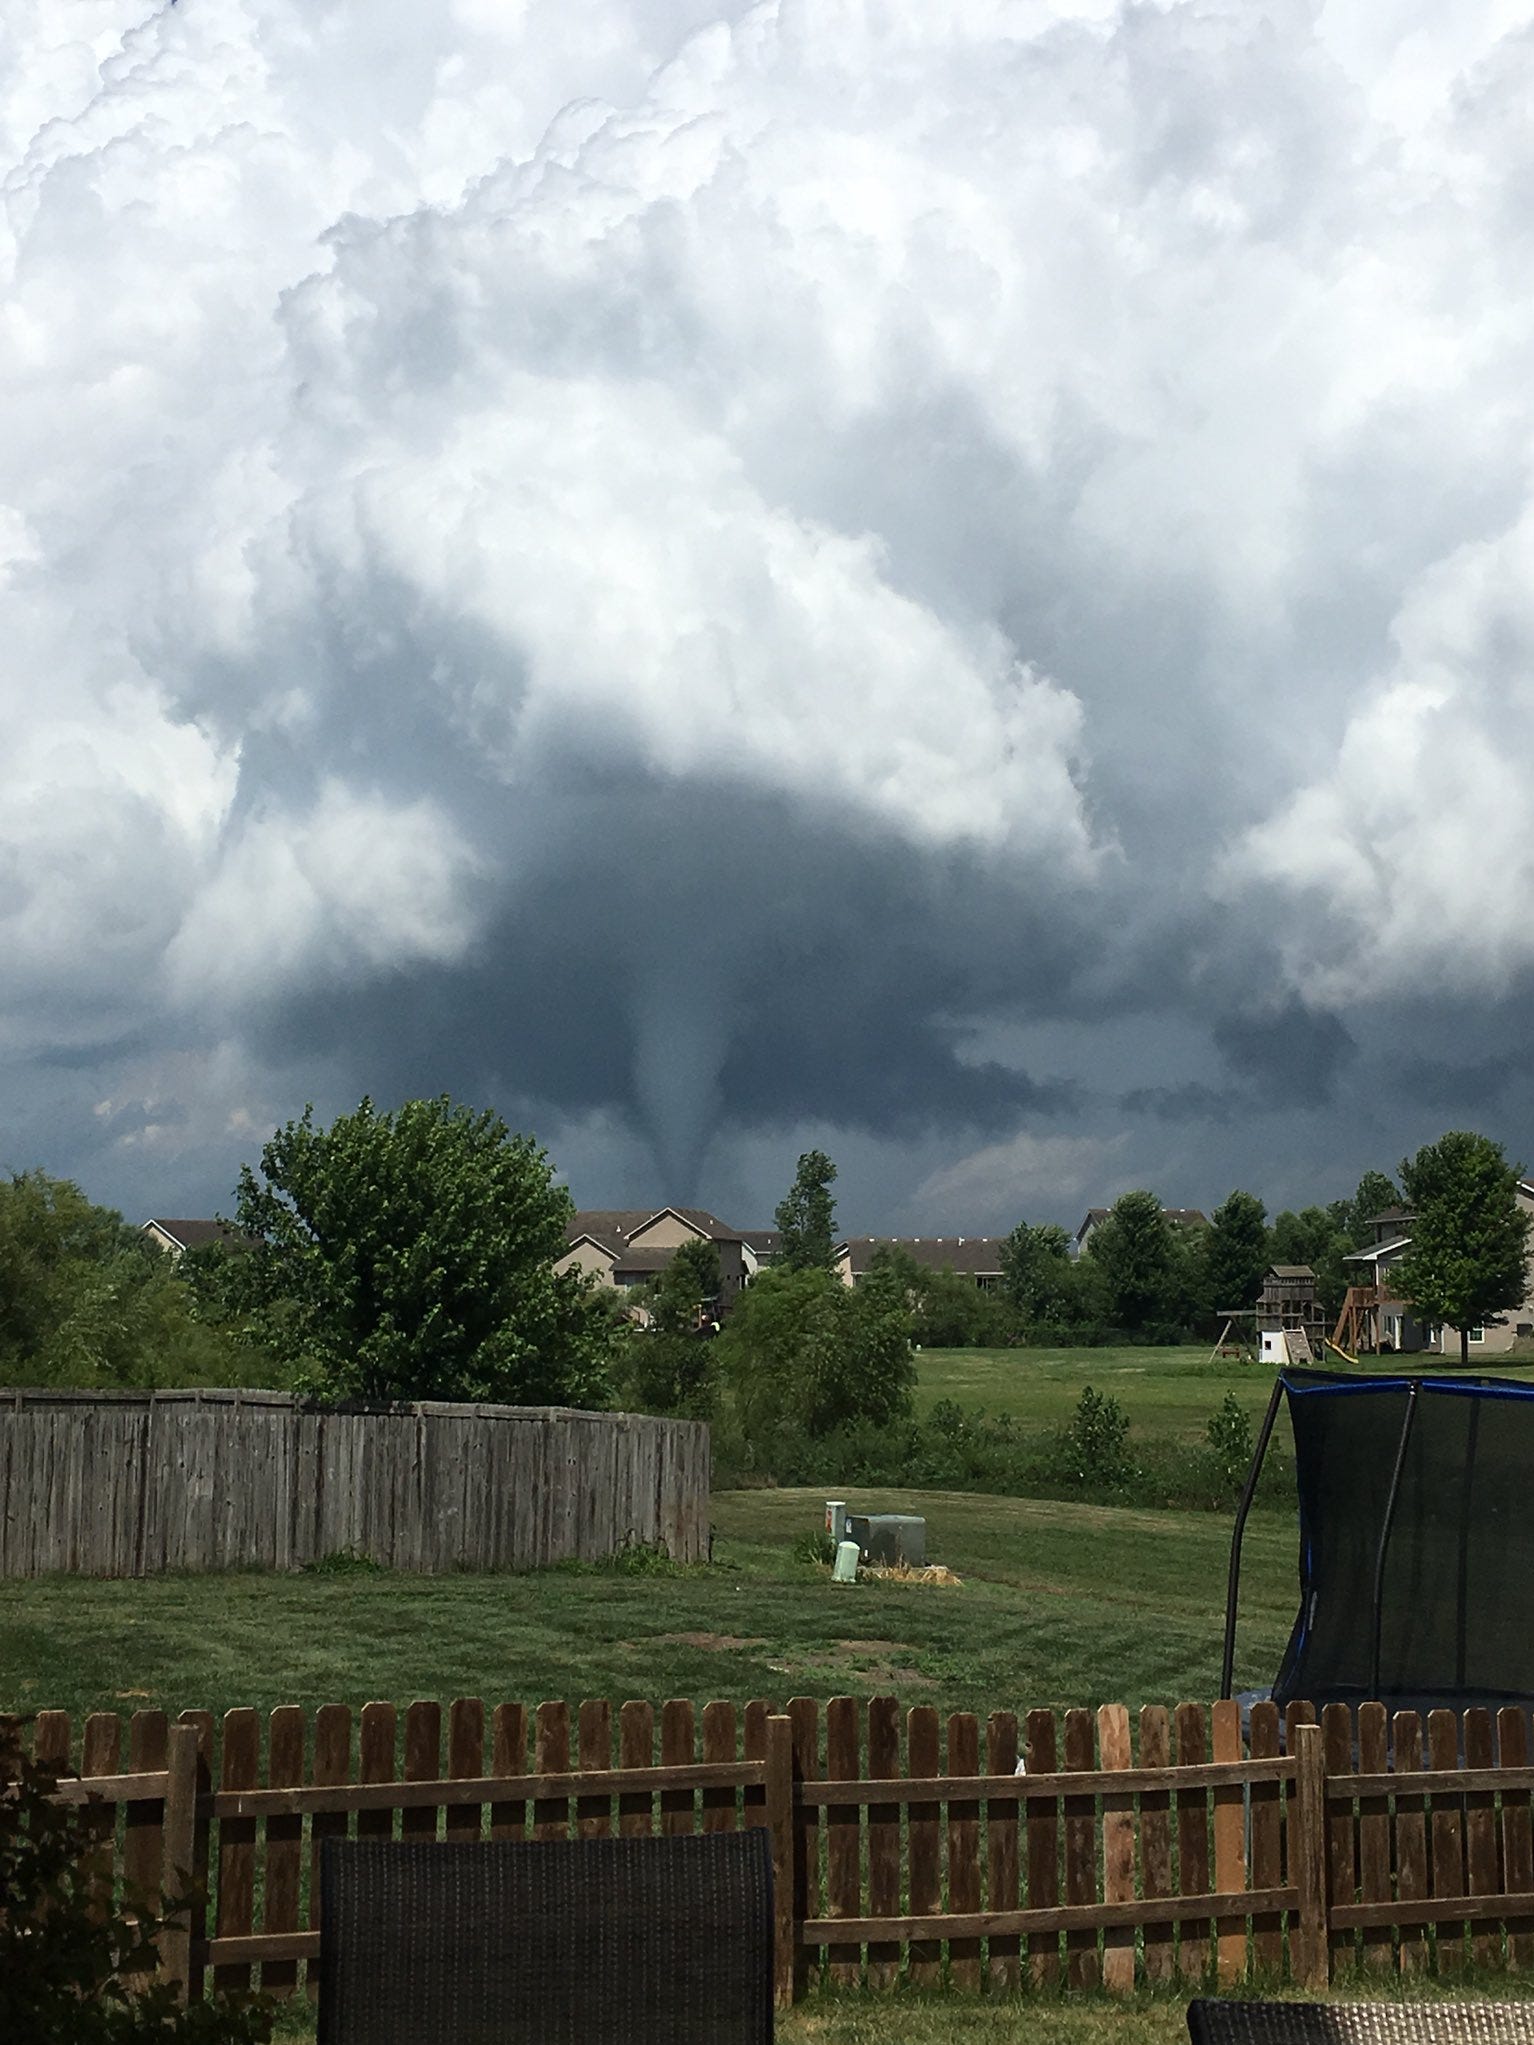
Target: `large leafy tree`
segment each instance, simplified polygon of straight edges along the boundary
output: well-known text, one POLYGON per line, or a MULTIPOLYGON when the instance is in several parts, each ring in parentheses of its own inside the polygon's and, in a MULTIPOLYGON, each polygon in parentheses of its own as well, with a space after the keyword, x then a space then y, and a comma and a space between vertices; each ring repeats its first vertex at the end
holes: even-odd
POLYGON ((1370 1233, 1368 1225, 1376 1216, 1400 1204, 1401 1196, 1394 1182, 1384 1173, 1371 1168, 1362 1175, 1349 1207, 1347 1224, 1352 1248, 1363 1247, 1370 1233))
POLYGON ((1064 1323, 1073 1319, 1079 1294, 1067 1231, 1055 1224, 1030 1224, 1021 1220, 1006 1238, 1001 1249, 1003 1288, 1025 1322, 1064 1323))
POLYGON ((0 1179, 0 1381, 85 1386, 224 1382, 247 1374, 253 1359, 222 1331, 198 1322, 192 1293, 175 1261, 161 1253, 113 1210, 96 1205, 73 1183, 32 1170, 0 1179))
POLYGON ((864 1422, 880 1425, 909 1414, 915 1375, 909 1340, 910 1305, 897 1270, 871 1272, 857 1289, 845 1287, 830 1271, 774 1268, 761 1274, 736 1305, 717 1344, 745 1439, 761 1452, 784 1429, 815 1435, 842 1424, 864 1422))
POLYGON ((1261 1200, 1251 1193, 1235 1189, 1213 1214, 1205 1242, 1209 1290, 1215 1310, 1251 1307, 1260 1295, 1270 1259, 1265 1209, 1261 1200))
POLYGON ((1451 1131, 1401 1164, 1401 1184, 1413 1216, 1410 1247, 1393 1270, 1393 1281, 1422 1319, 1447 1323, 1459 1330, 1461 1365, 1469 1365, 1469 1327, 1523 1303, 1528 1287, 1527 1259, 1530 1218, 1517 1201, 1519 1169, 1508 1163, 1500 1145, 1474 1132, 1451 1131))
POLYGON ((575 1272, 555 1275, 573 1203, 533 1138, 511 1132, 495 1113, 471 1111, 443 1096, 380 1114, 369 1099, 325 1129, 316 1127, 311 1109, 278 1130, 262 1151, 259 1173, 246 1165, 238 1186, 237 1222, 257 1247, 228 1263, 228 1279, 243 1301, 256 1337, 297 1371, 298 1386, 326 1399, 435 1398, 594 1405, 606 1403, 614 1322, 587 1279, 575 1272))
POLYGON ((837 1176, 836 1167, 824 1152, 813 1150, 800 1156, 793 1185, 775 1210, 775 1223, 783 1238, 779 1266, 792 1271, 832 1268, 834 1249, 835 1204, 830 1189, 837 1176))
POLYGON ((1136 1190, 1123 1194, 1089 1238, 1087 1249, 1102 1276, 1112 1322, 1132 1333, 1176 1320, 1183 1311, 1185 1278, 1173 1229, 1164 1215, 1159 1198, 1150 1191, 1136 1190))

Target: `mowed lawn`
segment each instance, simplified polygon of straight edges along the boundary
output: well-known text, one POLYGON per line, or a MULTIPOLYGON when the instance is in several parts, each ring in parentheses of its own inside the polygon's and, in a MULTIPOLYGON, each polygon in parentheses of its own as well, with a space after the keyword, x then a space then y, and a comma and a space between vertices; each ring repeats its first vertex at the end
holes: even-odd
MULTIPOLYGON (((372 1572, 172 1576, 119 1582, 61 1577, 0 1584, 0 1709, 170 1709, 426 1699, 729 1698, 893 1694, 947 1710, 1209 1699, 1217 1690, 1229 1525, 1224 1516, 942 1493, 850 1494, 851 1504, 924 1512, 933 1553, 963 1579, 957 1586, 833 1585, 827 1573, 794 1555, 795 1540, 823 1524, 823 1493, 785 1489, 716 1493, 713 1564, 642 1577, 602 1569, 425 1578, 372 1572)), ((1257 1683, 1273 1676, 1295 1606, 1295 1532, 1286 1515, 1254 1515, 1247 1540, 1239 1678, 1257 1683)))
MULTIPOLYGON (((1024 1348, 930 1350, 918 1356, 917 1411, 925 1414, 941 1399, 990 1414, 1009 1413, 1024 1431, 1048 1431, 1067 1423, 1086 1385, 1116 1398, 1130 1422, 1132 1435, 1203 1441, 1209 1420, 1230 1392, 1249 1415, 1254 1435, 1273 1388, 1271 1370, 1218 1355, 1205 1346, 1167 1348, 1119 1347, 1032 1350, 1024 1348)), ((1401 1366, 1432 1371, 1442 1360, 1425 1355, 1402 1359, 1391 1357, 1361 1359, 1360 1371, 1389 1373, 1401 1366)), ((1486 1373, 1527 1381, 1534 1378, 1534 1366, 1525 1359, 1490 1357, 1484 1363, 1486 1373)), ((1279 1440, 1288 1443, 1287 1416, 1281 1414, 1279 1440)))

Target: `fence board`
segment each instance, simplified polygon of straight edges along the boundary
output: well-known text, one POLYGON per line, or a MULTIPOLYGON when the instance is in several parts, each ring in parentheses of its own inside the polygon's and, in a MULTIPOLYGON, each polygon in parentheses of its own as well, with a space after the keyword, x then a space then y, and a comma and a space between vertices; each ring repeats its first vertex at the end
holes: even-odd
MULTIPOLYGON (((503 1702, 496 1705, 492 1713, 492 1767, 497 1775, 508 1778, 521 1774, 525 1770, 527 1755, 527 1723, 525 1707, 521 1703, 503 1702)), ((526 1801, 519 1798, 493 1800, 490 1806, 490 1833, 492 1840, 519 1840, 525 1837, 527 1817, 526 1801)))
MULTIPOLYGON (((1140 1805, 1141 1884, 1143 1893, 1150 1901, 1173 1894, 1169 1795, 1168 1791, 1142 1791, 1140 1805)), ((1139 1715, 1141 1769, 1170 1767, 1170 1718, 1165 1706, 1146 1705, 1139 1715)), ((1144 1961, 1147 1980, 1153 1985, 1169 1980, 1175 1972, 1174 1930, 1171 1924, 1147 1926, 1144 1935, 1144 1961)))
MULTIPOLYGON (((1103 1800, 1103 1899, 1105 1903, 1133 1903, 1136 1880, 1135 1835, 1131 1797, 1106 1795, 1103 1800)), ((1135 1984, 1135 1931, 1128 1926, 1105 1929, 1102 1958, 1103 1986, 1111 1993, 1130 1994, 1135 1984)), ((1127 1709, 1120 1704, 1102 1705, 1097 1713, 1100 1756, 1104 1769, 1129 1770, 1133 1760, 1127 1709)))
MULTIPOLYGON (((764 1762, 767 1754, 767 1720, 770 1708, 766 1700, 755 1699, 747 1701, 742 1718, 742 1756, 749 1762, 764 1762)), ((765 1787, 748 1785, 742 1794, 742 1811, 743 1825, 766 1825, 765 1787)))
MULTIPOLYGON (((909 1911, 912 1917, 935 1914, 940 1910, 939 1805, 925 1801, 908 1805, 907 1842, 909 1911)), ((907 1768, 912 1777, 936 1776, 939 1771, 939 1725, 935 1708, 915 1705, 907 1713, 907 1768)), ((938 1941, 911 1939, 908 1948, 909 1977, 915 1986, 937 1986, 941 1971, 941 1949, 938 1941)))
MULTIPOLYGON (((360 1723, 358 1781, 364 1783, 393 1782, 396 1774, 397 1716, 394 1705, 375 1700, 364 1705, 360 1723)), ((391 1839, 394 1832, 394 1813, 390 1810, 365 1810, 358 1813, 356 1831, 359 1839, 391 1839)))
MULTIPOLYGON (((821 1915, 821 1813, 818 1807, 803 1804, 797 1816, 794 1837, 794 1886, 796 1918, 802 1919, 821 1915)), ((818 1700, 798 1696, 789 1700, 786 1712, 791 1726, 795 1777, 799 1784, 815 1784, 820 1778, 818 1700)), ((811 1964, 818 1964, 818 1957, 801 1950, 796 1955, 796 1993, 803 1993, 811 1964)))
MULTIPOLYGON (((612 1735, 611 1708, 607 1700, 587 1700, 580 1705, 577 1723, 578 1766, 583 1773, 609 1771, 612 1766, 612 1735)), ((578 1798, 576 1806, 577 1835, 583 1839, 607 1837, 611 1828, 611 1797, 605 1794, 578 1798)))
MULTIPOLYGON (((863 1914, 861 1888, 861 1805, 837 1804, 826 1807, 826 1878, 827 1914, 832 1917, 859 1917, 863 1914)), ((856 1780, 860 1774, 860 1734, 858 1701, 841 1695, 828 1700, 826 1711, 826 1775, 829 1780, 856 1780)), ((830 1980, 841 1986, 857 1986, 861 1976, 861 1947, 857 1945, 834 1945, 828 1949, 830 1980)))
MULTIPOLYGON (((1466 1894, 1463 1843, 1463 1821, 1458 1799, 1452 1794, 1434 1794, 1430 1826, 1432 1893, 1435 1899, 1466 1894)), ((1448 1710, 1433 1710, 1427 1719, 1430 1768, 1450 1772, 1457 1770, 1459 1754, 1459 1725, 1455 1714, 1448 1710)), ((1436 1956, 1439 1973, 1455 1973, 1463 1967, 1466 1922, 1440 1921, 1437 1929, 1436 1956)))
MULTIPOLYGON (((404 1778, 412 1782, 435 1782, 441 1777, 441 1710, 438 1702, 422 1700, 411 1703, 406 1712, 404 1778)), ((432 1842, 437 1838, 441 1808, 430 1803, 404 1809, 401 1821, 402 1839, 412 1843, 432 1842)))
MULTIPOLYGON (((900 1806, 890 1803, 869 1804, 867 1815, 870 1913, 876 1916, 892 1916, 898 1911, 900 1899, 900 1806)), ((898 1700, 892 1696, 877 1696, 868 1703, 868 1767, 870 1778, 894 1778, 900 1773, 900 1728, 898 1700)), ((897 1942, 875 1942, 868 1945, 868 1985, 876 1990, 892 1988, 898 1977, 900 1954, 897 1942)))
MULTIPOLYGON (((352 1715, 349 1707, 342 1705, 323 1705, 316 1714, 311 1779, 316 1786, 341 1785, 350 1780, 352 1715)), ((317 1934, 320 1923, 321 1860, 324 1839, 331 1837, 345 1837, 349 1820, 344 1812, 332 1814, 315 1812, 310 1828, 309 1928, 317 1934)), ((318 1998, 320 1973, 318 1960, 311 1960, 306 1967, 306 1990, 311 2001, 318 1998)))
MULTIPOLYGON (((1097 1901, 1097 1829, 1094 1797, 1065 1797, 1064 1804, 1065 1883, 1067 1904, 1082 1905, 1097 1901)), ((1072 1929, 1066 1934, 1067 1980, 1072 1987, 1096 1987, 1100 1978, 1097 1932, 1091 1929, 1072 1929)), ((1064 1714, 1064 1771, 1092 1770, 1095 1762, 1092 1712, 1074 1707, 1064 1714)))
MULTIPOLYGON (((733 1762, 737 1759, 738 1741, 736 1706, 726 1701, 714 1701, 705 1705, 702 1716, 702 1745, 704 1762, 733 1762)), ((702 1796, 702 1828, 705 1834, 734 1832, 737 1824, 737 1790, 731 1786, 703 1790, 702 1796)))
MULTIPOLYGON (((471 1780, 482 1776, 485 1764, 485 1723, 483 1701, 476 1698, 458 1698, 449 1703, 447 1750, 447 1775, 452 1780, 471 1780)), ((463 1843, 480 1839, 483 1827, 483 1807, 477 1803, 449 1805, 446 1813, 444 1829, 447 1840, 463 1843)))
MULTIPOLYGON (((1504 1790, 1502 1794, 1502 1837, 1503 1877, 1507 1891, 1513 1894, 1534 1892, 1534 1831, 1531 1827, 1530 1796, 1528 1790, 1504 1790)), ((1500 1709, 1497 1722, 1499 1767, 1526 1768, 1528 1759, 1528 1718, 1523 1708, 1511 1706, 1500 1709)), ((1534 1965, 1534 1919, 1510 1916, 1507 1922, 1509 1964, 1518 1970, 1534 1965)))
MULTIPOLYGON (((650 1704, 639 1701, 628 1701, 621 1706, 619 1718, 620 1769, 651 1768, 654 1758, 654 1713, 650 1704)), ((621 1793, 619 1799, 619 1830, 623 1837, 649 1836, 653 1829, 653 1798, 647 1787, 643 1792, 621 1793)))
MULTIPOLYGON (((948 1862, 948 1910, 957 1914, 974 1914, 981 1908, 978 1800, 950 1796, 948 1804, 947 1844, 948 1862)), ((948 1772, 953 1777, 979 1776, 979 1726, 973 1713, 952 1713, 947 1726, 948 1772)), ((949 1975, 952 1986, 975 1993, 980 1987, 980 1939, 957 1936, 949 1940, 949 1975)))
MULTIPOLYGON (((1496 1894, 1501 1888, 1497 1841, 1497 1821, 1494 1798, 1490 1792, 1470 1792, 1465 1798, 1465 1823, 1468 1893, 1478 1897, 1496 1894)), ((1463 1717, 1464 1762, 1472 1769, 1490 1770, 1495 1764, 1491 1716, 1486 1708, 1467 1709, 1463 1717)), ((1476 1966, 1485 1968, 1501 1962, 1501 1937, 1496 1929, 1481 1929, 1472 1934, 1471 1957, 1476 1966)))
MULTIPOLYGON (((1403 1792, 1395 1797, 1395 1870, 1397 1895, 1403 1903, 1418 1903, 1427 1897, 1429 1885, 1425 1801, 1421 1793, 1403 1792)), ((1396 1768, 1420 1769, 1423 1752, 1423 1734, 1420 1716, 1415 1710, 1395 1713, 1393 1724, 1393 1749, 1396 1768)), ((1403 1977, 1423 1972, 1428 1952, 1422 1929, 1404 1925, 1400 1933, 1398 1963, 1403 1977)))
MULTIPOLYGON (((262 1927, 264 1933, 286 1933, 298 1930, 302 1871, 303 1816, 296 1814, 275 1814, 266 1820, 264 1829, 262 1927)), ((297 1706, 279 1706, 271 1712, 268 1724, 267 1782, 274 1787, 298 1786, 303 1779, 307 1714, 297 1706)), ((297 1961, 276 1959, 262 1964, 261 1990, 279 1997, 291 1996, 298 1983, 297 1961)))
MULTIPOLYGON (((1251 1886, 1260 1890, 1284 1885, 1282 1785, 1254 1780, 1250 1788, 1251 1886)), ((1253 1916, 1253 1955, 1259 1968, 1276 1973, 1282 1968, 1284 1946, 1282 1917, 1277 1913, 1262 1913, 1253 1916)), ((1251 1709, 1249 1750, 1255 1759, 1271 1758, 1280 1752, 1280 1727, 1277 1707, 1269 1701, 1259 1701, 1251 1709)))
MULTIPOLYGON (((1058 1807, 1053 1801, 1027 1804, 1026 1813, 1027 1833, 1028 1901, 1030 1909, 1048 1909, 1059 1901, 1060 1851, 1058 1807)), ((1027 1716, 1027 1767, 1031 1774, 1054 1775, 1057 1770, 1056 1727, 1053 1712, 1032 1709, 1027 1716)), ((1028 1934, 1031 1979, 1038 1985, 1054 1984, 1059 1979, 1059 1935, 1040 1932, 1028 1934)))
MULTIPOLYGON (((691 1701, 672 1699, 663 1704, 661 1731, 662 1766, 692 1766, 696 1761, 694 1712, 691 1701)), ((662 1832, 668 1836, 690 1835, 695 1831, 694 1789, 689 1787, 661 1792, 662 1832)))
MULTIPOLYGON (((1212 1799, 1216 1889, 1228 1893, 1247 1887, 1245 1840, 1245 1792, 1239 1784, 1216 1787, 1212 1799)), ((1217 1969, 1220 1985, 1229 1986, 1245 1974, 1247 1931, 1245 1913, 1225 1916, 1216 1926, 1217 1969)), ((1215 1702, 1211 1715, 1212 1750, 1216 1763, 1238 1761, 1242 1758, 1241 1708, 1233 1698, 1215 1702)))
MULTIPOLYGON (((1387 1902, 1392 1894, 1389 1804, 1384 1796, 1360 1797, 1358 1823, 1359 1898, 1366 1903, 1387 1902)), ((1388 1730, 1385 1706, 1376 1702, 1366 1702, 1358 1708, 1357 1723, 1359 1767, 1362 1772, 1384 1772, 1388 1764, 1388 1730)), ((1363 1931, 1363 1965, 1366 1972, 1387 1973, 1394 1968, 1394 1948, 1389 1926, 1371 1926, 1363 1931)))
MULTIPOLYGON (((994 1800, 986 1805, 986 1902, 992 1911, 1017 1909, 1019 1896, 1019 1804, 994 1800)), ((991 1712, 987 1724, 987 1771, 993 1775, 1014 1775, 1018 1760, 1018 1726, 1015 1712, 991 1712)), ((988 1943, 987 1977, 993 1990, 1012 1991, 1020 1987, 1020 1941, 1016 1934, 996 1934, 988 1943)))
MULTIPOLYGON (((92 1915, 99 1919, 106 1917, 113 1903, 115 1810, 111 1807, 95 1810, 87 1807, 81 1818, 82 1831, 96 1843, 81 1861, 87 1871, 92 1915)), ((98 1712, 88 1715, 83 1732, 80 1772, 84 1779, 116 1773, 120 1764, 122 1726, 117 1713, 98 1712)))
MULTIPOLYGON (((1176 1821, 1178 1852, 1178 1892, 1185 1895, 1206 1893, 1210 1886, 1208 1803, 1205 1791, 1183 1789, 1176 1794, 1176 1821)), ((1206 1721, 1203 1706, 1185 1701, 1176 1707, 1175 1720, 1178 1767, 1185 1768, 1206 1760, 1206 1721)), ((1191 1919, 1181 1923, 1179 1941, 1179 1971, 1197 1982, 1208 1972, 1208 1948, 1211 1925, 1209 1919, 1191 1919)))
MULTIPOLYGON (((206 1889, 210 1866, 211 1814, 206 1794, 211 1786, 215 1722, 211 1711, 197 1709, 182 1711, 177 1722, 193 1732, 196 1743, 195 1783, 196 1798, 191 1815, 191 1862, 186 1872, 191 1902, 179 1915, 178 1939, 184 1943, 184 1964, 178 1964, 178 1982, 183 1983, 188 1996, 194 1999, 203 1994, 204 1976, 202 1965, 192 1957, 192 1948, 203 1940, 206 1932, 206 1889)), ((165 1820, 166 1867, 173 1866, 179 1876, 182 1866, 179 1855, 185 1848, 185 1834, 179 1815, 173 1828, 172 1813, 168 1805, 165 1820)), ((169 1733, 170 1760, 175 1764, 178 1744, 174 1728, 169 1733)))
MULTIPOLYGON (((1351 1798, 1328 1800, 1326 1817, 1328 1894, 1332 1904, 1353 1904, 1357 1894, 1355 1811, 1351 1798)), ((1347 1776, 1353 1765, 1353 1716, 1347 1704, 1326 1704, 1321 1715, 1324 1758, 1328 1775, 1347 1776)), ((1354 1930, 1339 1928, 1335 1921, 1330 1936, 1330 1966, 1334 1980, 1352 1971, 1356 1964, 1357 1940, 1354 1930)))
MULTIPOLYGON (((131 1909, 146 1907, 158 1911, 162 1873, 163 1797, 129 1802, 124 1815, 124 1838, 122 1867, 125 1895, 131 1909)), ((128 1763, 131 1772, 164 1770, 168 1748, 168 1714, 157 1709, 134 1712, 130 1725, 128 1763)))
MULTIPOLYGON (((568 1703, 564 1700, 550 1700, 539 1704, 535 1716, 535 1739, 534 1768, 539 1775, 568 1774, 570 1765, 570 1720, 568 1703)), ((567 1795, 535 1799, 533 1806, 533 1837, 537 1840, 565 1839, 569 1834, 569 1801, 567 1795)))

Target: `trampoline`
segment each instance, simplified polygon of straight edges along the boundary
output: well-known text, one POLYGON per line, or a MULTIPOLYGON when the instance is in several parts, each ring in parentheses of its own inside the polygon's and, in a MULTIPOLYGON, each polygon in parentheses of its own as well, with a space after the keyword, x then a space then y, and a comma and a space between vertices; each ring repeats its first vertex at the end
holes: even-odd
POLYGON ((1281 1402, 1287 1401, 1294 1439, 1299 1507, 1299 1610, 1270 1695, 1281 1707, 1298 1698, 1317 1705, 1379 1700, 1396 1710, 1534 1703, 1534 1385, 1489 1377, 1359 1374, 1287 1367, 1276 1380, 1237 1514, 1231 1550, 1221 1695, 1231 1696, 1241 1547, 1246 1520, 1281 1402))

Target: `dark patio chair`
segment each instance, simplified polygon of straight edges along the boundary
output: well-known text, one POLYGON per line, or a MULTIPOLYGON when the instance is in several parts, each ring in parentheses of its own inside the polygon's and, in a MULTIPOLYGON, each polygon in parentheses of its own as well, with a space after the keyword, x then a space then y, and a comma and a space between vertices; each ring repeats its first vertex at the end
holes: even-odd
POLYGON ((1192 2045, 1534 2045, 1534 2002, 1453 2003, 1425 2001, 1409 2003, 1365 2002, 1331 2004, 1251 2000, 1194 1999, 1188 2006, 1187 2019, 1192 2045))
POLYGON ((322 1855, 320 2045, 567 2045, 769 2045, 773 2035, 772 1872, 768 1834, 754 1828, 732 1834, 533 1842, 395 1842, 326 1840, 322 1855))

